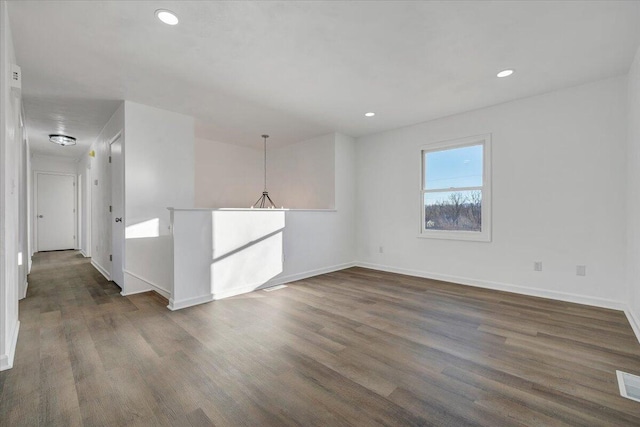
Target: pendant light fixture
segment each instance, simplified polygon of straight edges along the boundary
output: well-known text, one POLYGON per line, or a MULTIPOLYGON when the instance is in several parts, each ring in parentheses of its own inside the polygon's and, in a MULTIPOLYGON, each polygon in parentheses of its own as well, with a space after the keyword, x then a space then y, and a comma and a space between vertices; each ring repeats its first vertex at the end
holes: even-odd
POLYGON ((261 196, 250 208, 273 208, 277 207, 275 205, 269 196, 267 188, 267 153, 266 142, 269 135, 261 135, 264 140, 264 188, 263 192, 261 196))

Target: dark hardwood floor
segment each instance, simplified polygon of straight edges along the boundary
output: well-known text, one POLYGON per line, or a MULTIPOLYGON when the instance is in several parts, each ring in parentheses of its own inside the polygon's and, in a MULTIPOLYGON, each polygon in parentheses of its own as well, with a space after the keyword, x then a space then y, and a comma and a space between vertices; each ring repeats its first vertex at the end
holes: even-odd
POLYGON ((28 297, 20 302, 20 335, 13 369, 0 373, 0 424, 10 426, 138 425, 321 426, 357 425, 512 426, 609 426, 640 425, 640 404, 619 396, 615 369, 640 374, 640 347, 622 312, 596 308, 354 268, 290 284, 285 290, 257 292, 171 313, 165 300, 153 292, 124 297, 76 252, 37 253, 29 282, 28 297))

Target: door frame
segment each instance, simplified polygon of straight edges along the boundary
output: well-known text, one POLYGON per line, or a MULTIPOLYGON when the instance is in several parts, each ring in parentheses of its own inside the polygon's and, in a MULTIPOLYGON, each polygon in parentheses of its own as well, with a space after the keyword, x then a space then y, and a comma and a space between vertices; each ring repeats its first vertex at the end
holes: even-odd
MULTIPOLYGON (((113 143, 120 141, 121 145, 122 178, 121 180, 122 184, 121 195, 122 219, 121 248, 121 258, 122 282, 124 283, 119 284, 123 293, 125 286, 124 282, 125 268, 125 256, 126 244, 125 240, 126 220, 125 191, 125 170, 124 147, 124 131, 120 130, 114 137, 110 139, 108 143, 109 151, 109 157, 112 158, 112 152, 111 148, 113 143)), ((114 178, 112 164, 114 163, 109 162, 110 197, 109 198, 111 207, 114 205, 113 192, 114 194, 114 178)), ((115 232, 114 229, 114 223, 115 212, 111 212, 110 219, 110 230, 111 242, 110 253, 114 254, 114 249, 113 245, 115 232)), ((115 268, 113 261, 111 261, 110 270, 110 275, 112 282, 113 279, 115 268)))
POLYGON ((39 252, 38 227, 38 223, 37 219, 38 211, 38 177, 41 175, 48 175, 69 176, 73 177, 74 187, 74 231, 75 235, 74 244, 74 249, 78 250, 78 208, 77 179, 76 174, 70 173, 53 172, 43 171, 34 171, 34 182, 33 184, 34 188, 33 215, 34 245, 34 252, 39 252))
POLYGON ((83 201, 82 194, 84 187, 82 178, 82 174, 76 174, 76 185, 75 185, 77 197, 76 200, 76 211, 77 223, 76 244, 77 248, 82 254, 82 241, 84 237, 82 230, 82 224, 84 217, 82 213, 84 206, 82 202, 83 201))
POLYGON ((93 185, 93 178, 91 166, 91 162, 88 162, 85 171, 85 181, 83 188, 84 194, 80 196, 85 198, 85 216, 84 220, 86 225, 86 234, 84 237, 86 241, 86 248, 83 255, 89 258, 92 256, 92 221, 93 185))

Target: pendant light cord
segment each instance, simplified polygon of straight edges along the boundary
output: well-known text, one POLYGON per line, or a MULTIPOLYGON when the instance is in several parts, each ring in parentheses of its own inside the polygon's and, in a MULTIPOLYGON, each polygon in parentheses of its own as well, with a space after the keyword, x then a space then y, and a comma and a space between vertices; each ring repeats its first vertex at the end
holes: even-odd
POLYGON ((267 151, 266 142, 269 135, 261 135, 264 139, 264 190, 266 193, 267 189, 267 151))

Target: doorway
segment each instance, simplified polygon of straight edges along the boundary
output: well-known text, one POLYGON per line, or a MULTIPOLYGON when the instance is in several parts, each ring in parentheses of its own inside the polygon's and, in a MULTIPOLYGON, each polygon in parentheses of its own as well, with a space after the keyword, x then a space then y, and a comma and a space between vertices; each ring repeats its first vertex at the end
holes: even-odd
POLYGON ((36 204, 35 208, 36 216, 35 226, 37 239, 36 246, 37 251, 67 250, 76 248, 76 193, 75 189, 76 181, 75 175, 50 173, 36 172, 36 204))

